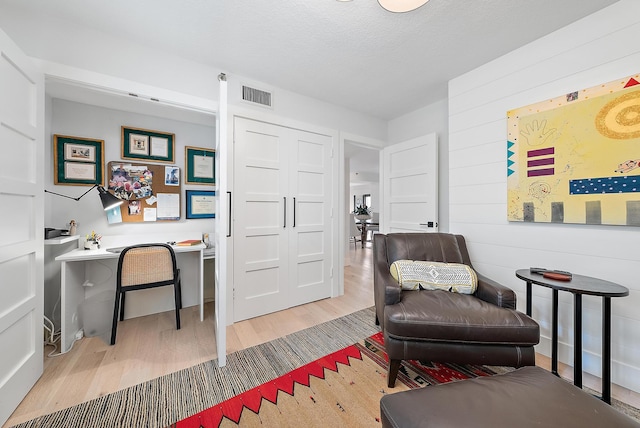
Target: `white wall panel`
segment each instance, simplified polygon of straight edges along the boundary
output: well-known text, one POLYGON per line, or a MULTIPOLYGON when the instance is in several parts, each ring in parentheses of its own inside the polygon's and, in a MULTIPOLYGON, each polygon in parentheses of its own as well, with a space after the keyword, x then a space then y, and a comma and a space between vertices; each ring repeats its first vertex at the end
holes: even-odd
POLYGON ((256 270, 247 272, 247 278, 246 291, 247 299, 251 299, 253 297, 258 297, 276 293, 280 290, 280 285, 282 281, 279 274, 279 270, 276 266, 276 268, 256 270))
POLYGON ((325 232, 321 231, 316 231, 312 232, 306 232, 297 234, 298 246, 298 251, 300 256, 304 256, 321 254, 325 249, 323 244, 325 232))
POLYGON ((277 195, 277 190, 279 187, 280 173, 278 169, 270 169, 262 167, 246 167, 243 173, 247 180, 247 191, 252 194, 271 195, 277 195))
POLYGON ((323 202, 306 202, 296 201, 296 227, 309 226, 326 226, 326 220, 323 215, 326 209, 326 204, 323 202))
MULTIPOLYGON (((640 12, 640 3, 633 0, 623 0, 617 4, 604 9, 525 46, 509 53, 497 60, 486 64, 460 77, 455 80, 455 87, 450 86, 449 91, 450 99, 485 84, 500 80, 505 76, 519 70, 525 70, 548 58, 557 56, 589 44, 593 41, 603 38, 638 24, 638 16, 640 12)), ((609 45, 607 50, 618 49, 618 45, 609 45)), ((453 109, 464 109, 465 105, 458 105, 453 109)), ((567 59, 567 66, 572 59, 570 55, 567 59)), ((636 50, 624 49, 629 53, 636 50)), ((621 40, 629 41, 630 39, 617 38, 621 40)), ((557 74, 563 74, 561 70, 557 74)))
MULTIPOLYGON (((495 160, 496 156, 494 156, 491 163, 482 163, 460 168, 451 168, 450 173, 450 187, 455 187, 468 185, 468 176, 471 175, 477 178, 477 184, 483 184, 502 183, 506 174, 506 169, 503 162, 499 162, 497 166, 495 160)), ((488 157, 488 153, 485 151, 482 157, 488 157)), ((506 153, 503 149, 501 153, 506 153)))
MULTIPOLYGON (((506 221, 506 168, 507 110, 638 73, 640 61, 640 46, 632 41, 640 38, 640 2, 624 0, 451 81, 449 87, 450 231, 465 235, 474 266, 482 273, 512 287, 518 293, 518 309, 525 308, 525 283, 515 278, 515 270, 532 266, 562 269, 619 283, 630 289, 630 296, 612 299, 612 382, 640 392, 640 315, 637 310, 640 300, 640 286, 637 281, 637 269, 640 264, 640 241, 632 238, 640 232, 637 228, 622 226, 599 226, 560 224, 528 224, 506 221)), ((601 329, 601 299, 588 296, 583 299, 584 345, 584 369, 592 374, 600 375, 601 329)), ((560 361, 572 364, 573 328, 573 295, 560 292, 560 361)), ((533 314, 541 326, 542 339, 537 351, 549 354, 551 291, 533 286, 533 314)))
MULTIPOLYGON (((34 338, 30 335, 25 335, 24 332, 27 331, 32 332, 36 323, 40 324, 40 320, 36 320, 33 313, 29 312, 9 327, 0 332, 0 340, 3 343, 9 343, 12 345, 3 349, 3 363, 8 373, 14 374, 14 372, 20 370, 25 362, 25 356, 31 356, 35 353, 34 338)), ((0 386, 4 386, 10 378, 0 378, 0 386)))
POLYGON ((461 203, 457 205, 456 209, 451 211, 450 221, 456 223, 469 223, 476 227, 479 225, 488 224, 493 224, 495 218, 505 214, 507 212, 507 208, 506 204, 483 204, 461 203))
POLYGON ((26 254, 19 257, 1 262, 0 267, 0 296, 3 296, 0 300, 0 314, 7 313, 19 306, 20 304, 29 299, 34 298, 36 294, 35 285, 33 278, 35 269, 35 257, 31 254, 26 254), (24 286, 17 286, 17 278, 23 279, 24 286), (32 278, 24 278, 25 273, 32 278))
POLYGON ((501 195, 506 192, 506 183, 499 183, 477 184, 475 181, 482 177, 474 177, 474 181, 474 182, 464 186, 450 187, 450 205, 453 206, 462 203, 478 204, 489 203, 501 203, 505 199, 501 195))
POLYGON ((36 141, 9 127, 10 125, 4 123, 0 123, 0 144, 5 145, 2 149, 6 154, 5 159, 11 159, 11 162, 3 162, 0 171, 0 180, 18 180, 31 183, 35 183, 36 171, 35 153, 36 147, 36 141))
POLYGON ((329 190, 325 188, 323 174, 319 173, 299 171, 297 174, 298 182, 298 195, 313 196, 323 196, 329 190))
POLYGON ((279 260, 281 251, 278 236, 274 234, 272 235, 250 236, 246 238, 248 240, 249 244, 246 249, 246 258, 247 264, 252 264, 279 260))
POLYGON ((282 226, 283 220, 283 215, 278 201, 270 201, 248 200, 245 207, 246 211, 245 215, 248 220, 252 222, 252 228, 272 227, 277 227, 282 226))
POLYGON ((506 120, 506 111, 503 119, 490 121, 482 124, 476 127, 464 128, 462 127, 467 125, 463 117, 459 124, 460 127, 456 133, 456 137, 454 141, 451 141, 456 145, 450 145, 450 151, 464 151, 478 147, 480 145, 494 143, 496 140, 496 135, 504 130, 504 124, 506 120))
POLYGON ((324 264, 322 260, 316 260, 311 262, 301 263, 297 264, 298 276, 298 281, 297 288, 303 288, 307 286, 322 283, 324 280, 324 273, 325 269, 324 264))
POLYGON ((30 215, 36 202, 32 196, 0 193, 0 207, 3 207, 2 212, 2 221, 12 226, 3 233, 2 240, 2 246, 23 242, 34 238, 36 235, 34 219, 30 215), (13 207, 17 209, 5 209, 8 207, 13 207))

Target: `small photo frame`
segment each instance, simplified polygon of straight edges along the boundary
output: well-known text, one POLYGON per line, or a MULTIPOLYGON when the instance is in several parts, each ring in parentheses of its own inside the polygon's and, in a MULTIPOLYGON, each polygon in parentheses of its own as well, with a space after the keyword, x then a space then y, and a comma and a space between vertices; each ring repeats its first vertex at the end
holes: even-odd
POLYGON ((188 146, 185 149, 185 167, 186 171, 185 184, 192 184, 215 185, 215 150, 188 146))
POLYGON ((54 184, 61 185, 84 185, 103 184, 104 172, 104 140, 86 138, 60 135, 55 134, 53 138, 54 150, 54 184))
POLYGON ((180 186, 180 169, 176 166, 165 166, 165 186, 180 186))
POLYGON ((90 162, 95 162, 95 147, 84 145, 78 144, 68 143, 64 145, 64 157, 65 161, 90 162))
POLYGON ((207 219, 215 218, 215 191, 186 190, 186 219, 207 219))
POLYGON ((175 145, 175 134, 158 131, 121 126, 121 155, 122 159, 128 159, 170 163, 174 163, 175 145))
POLYGON ((131 133, 129 136, 129 153, 137 155, 149 155, 149 135, 143 135, 131 133))

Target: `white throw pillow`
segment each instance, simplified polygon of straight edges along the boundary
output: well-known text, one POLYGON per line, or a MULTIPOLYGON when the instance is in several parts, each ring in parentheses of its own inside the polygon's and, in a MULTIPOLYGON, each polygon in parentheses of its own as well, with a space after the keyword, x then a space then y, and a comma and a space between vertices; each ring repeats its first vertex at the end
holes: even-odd
POLYGON ((474 270, 470 266, 463 264, 426 261, 398 260, 393 263, 390 268, 391 275, 396 279, 401 287, 406 290, 445 290, 465 294, 473 294, 477 288, 477 276, 474 270))

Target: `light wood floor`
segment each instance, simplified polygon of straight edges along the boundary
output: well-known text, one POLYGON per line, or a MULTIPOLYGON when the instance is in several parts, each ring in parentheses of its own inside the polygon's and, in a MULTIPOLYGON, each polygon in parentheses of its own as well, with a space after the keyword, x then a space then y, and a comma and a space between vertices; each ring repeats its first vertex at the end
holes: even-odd
MULTIPOLYGON (((7 427, 108 394, 217 357, 213 324, 213 304, 206 304, 204 322, 199 321, 198 307, 186 308, 181 311, 182 327, 179 331, 175 329, 174 313, 170 312, 132 319, 119 323, 116 346, 109 346, 99 337, 85 338, 75 344, 70 353, 55 357, 45 357, 53 348, 45 347, 44 374, 3 427, 7 427)), ((373 306, 373 281, 371 244, 367 243, 366 249, 350 247, 347 257, 352 265, 345 268, 345 294, 339 297, 320 301, 237 323, 227 328, 227 345, 229 353, 250 347, 353 312, 362 309, 373 306)), ((612 385, 612 396, 640 408, 640 394, 612 385)), ((600 391, 600 380, 585 373, 583 377, 584 384, 595 390, 600 391)), ((560 364, 559 370, 562 377, 572 378, 572 368, 560 364)), ((549 358, 537 354, 537 364, 550 370, 549 358)))

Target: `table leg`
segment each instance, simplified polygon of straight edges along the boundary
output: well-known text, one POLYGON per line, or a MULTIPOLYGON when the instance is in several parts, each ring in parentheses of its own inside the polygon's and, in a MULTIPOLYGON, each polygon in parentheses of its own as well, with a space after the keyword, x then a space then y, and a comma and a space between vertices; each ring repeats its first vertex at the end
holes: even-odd
POLYGON ((582 298, 581 294, 576 293, 574 296, 574 385, 582 389, 582 298))
POLYGON ((532 311, 532 282, 530 281, 526 281, 526 314, 531 317, 532 311))
POLYGON ((199 279, 199 306, 200 322, 204 321, 204 253, 202 249, 198 252, 199 256, 199 274, 200 272, 199 279))
POLYGON ((365 243, 367 234, 366 227, 366 223, 363 221, 361 224, 361 247, 364 248, 365 248, 365 243))
POLYGON ((602 400, 611 405, 611 382, 610 378, 611 372, 611 297, 603 297, 602 316, 603 317, 602 346, 603 351, 602 356, 602 400))
POLYGON ((554 289, 552 291, 552 361, 551 370, 554 375, 559 376, 558 371, 558 290, 554 289))

